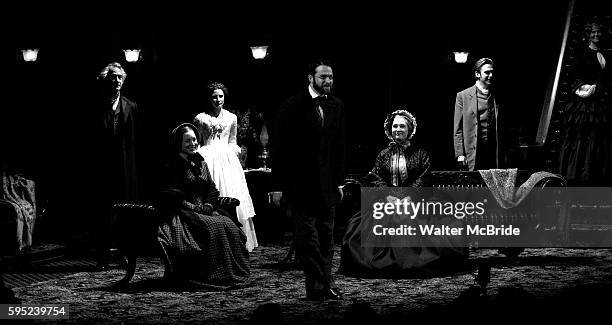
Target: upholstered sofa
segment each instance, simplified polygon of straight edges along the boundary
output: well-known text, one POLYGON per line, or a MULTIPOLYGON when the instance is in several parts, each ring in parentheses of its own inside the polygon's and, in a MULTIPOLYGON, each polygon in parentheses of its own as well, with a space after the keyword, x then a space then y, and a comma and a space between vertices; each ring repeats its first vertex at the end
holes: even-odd
MULTIPOLYGON (((497 224, 512 224, 519 225, 525 230, 535 232, 547 231, 554 234, 555 240, 565 240, 568 236, 568 215, 561 210, 564 209, 563 202, 541 202, 541 205, 548 204, 548 208, 555 209, 555 215, 554 220, 549 217, 544 218, 540 210, 534 210, 529 204, 523 203, 529 200, 536 200, 540 197, 529 197, 538 195, 538 190, 547 187, 563 188, 567 186, 566 182, 562 177, 546 173, 545 176, 539 177, 533 188, 533 194, 529 194, 521 205, 514 208, 506 209, 499 207, 490 211, 481 216, 467 216, 465 220, 466 224, 476 225, 497 224)), ((458 189, 468 189, 486 191, 487 185, 479 171, 432 171, 425 175, 425 184, 440 191, 458 189)), ((357 212, 360 208, 360 195, 361 187, 358 175, 354 175, 358 177, 348 178, 345 183, 345 199, 342 203, 344 211, 357 212)), ((517 170, 515 182, 517 187, 526 182, 534 173, 523 170, 517 170)), ((521 247, 500 247, 499 252, 509 257, 517 256, 525 249, 521 247)), ((471 247, 483 247, 477 242, 469 242, 471 247)))

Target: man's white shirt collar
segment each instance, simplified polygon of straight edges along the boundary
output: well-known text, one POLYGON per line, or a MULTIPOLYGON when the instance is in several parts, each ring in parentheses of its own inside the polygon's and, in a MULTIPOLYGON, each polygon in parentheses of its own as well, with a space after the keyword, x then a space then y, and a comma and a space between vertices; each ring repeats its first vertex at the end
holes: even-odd
POLYGON ((112 108, 113 108, 113 111, 116 111, 118 107, 120 100, 121 95, 120 95, 114 100, 112 108))

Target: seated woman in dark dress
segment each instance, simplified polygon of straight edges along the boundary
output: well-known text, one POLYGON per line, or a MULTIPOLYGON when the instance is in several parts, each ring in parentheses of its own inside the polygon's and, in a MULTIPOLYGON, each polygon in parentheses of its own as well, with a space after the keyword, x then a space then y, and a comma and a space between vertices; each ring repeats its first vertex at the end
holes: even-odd
MULTIPOLYGON (((368 223, 364 221, 360 212, 349 220, 342 244, 340 273, 351 276, 368 277, 401 277, 432 276, 456 271, 458 267, 462 268, 466 266, 463 262, 467 260, 468 250, 460 239, 435 236, 437 238, 408 238, 406 244, 401 247, 362 247, 362 231, 368 227, 368 223)), ((410 141, 416 132, 417 124, 415 118, 408 112, 404 110, 397 110, 388 115, 384 124, 385 133, 391 141, 389 145, 378 154, 374 167, 368 175, 361 180, 361 187, 393 187, 398 191, 392 196, 403 199, 401 188, 426 187, 426 174, 431 166, 429 153, 425 150, 417 147, 410 141)), ((447 222, 453 223, 458 220, 441 220, 447 222)), ((426 219, 418 222, 428 222, 426 219)))
POLYGON ((219 208, 215 203, 219 193, 211 177, 203 157, 197 153, 199 136, 196 127, 189 123, 183 123, 172 131, 171 141, 176 153, 169 163, 165 172, 165 180, 159 204, 163 221, 158 230, 157 238, 167 256, 166 277, 189 284, 223 289, 247 283, 250 276, 249 255, 245 245, 246 237, 236 219, 232 220, 228 213, 219 208))

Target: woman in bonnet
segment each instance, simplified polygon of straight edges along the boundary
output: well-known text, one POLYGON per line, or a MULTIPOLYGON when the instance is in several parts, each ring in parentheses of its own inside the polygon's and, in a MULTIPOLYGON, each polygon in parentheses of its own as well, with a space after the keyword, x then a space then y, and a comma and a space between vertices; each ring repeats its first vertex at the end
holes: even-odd
POLYGON ((226 211, 221 208, 219 201, 219 193, 205 161, 197 151, 199 147, 198 141, 199 135, 195 126, 189 123, 182 123, 171 132, 171 142, 174 152, 164 172, 163 188, 160 195, 158 204, 162 221, 158 229, 157 239, 167 256, 166 277, 171 280, 197 286, 224 289, 248 284, 250 274, 249 255, 245 246, 246 238, 238 222, 226 211))
MULTIPOLYGON (((449 271, 455 266, 461 265, 467 256, 467 249, 447 238, 437 239, 445 242, 424 240, 416 237, 407 239, 403 245, 394 245, 397 247, 368 247, 362 244, 362 234, 372 233, 372 229, 365 229, 371 225, 370 218, 363 218, 361 212, 350 218, 342 244, 340 273, 351 276, 368 277, 408 277, 437 274, 441 272, 449 271)), ((373 169, 360 182, 363 187, 391 187, 391 194, 385 197, 389 202, 405 198, 406 192, 402 188, 426 187, 426 174, 431 169, 430 155, 426 150, 418 147, 411 141, 417 130, 417 122, 414 116, 406 110, 396 110, 387 116, 384 123, 384 130, 387 137, 390 141, 388 146, 378 153, 373 169)), ((413 188, 411 193, 415 192, 413 188)))

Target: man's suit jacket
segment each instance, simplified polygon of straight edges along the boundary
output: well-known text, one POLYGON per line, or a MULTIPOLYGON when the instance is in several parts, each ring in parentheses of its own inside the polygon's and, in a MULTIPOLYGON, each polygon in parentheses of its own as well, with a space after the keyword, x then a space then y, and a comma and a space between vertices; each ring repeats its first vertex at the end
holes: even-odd
POLYGON ((102 105, 107 101, 97 101, 95 123, 91 133, 92 144, 91 149, 95 156, 91 162, 96 186, 99 186, 98 190, 106 195, 110 195, 112 200, 133 200, 139 197, 138 175, 139 171, 137 167, 137 150, 139 150, 140 133, 138 107, 136 103, 123 96, 120 96, 118 108, 122 111, 118 125, 118 136, 114 139, 112 135, 113 126, 112 111, 110 105, 102 105))
POLYGON ((343 102, 339 99, 330 95, 324 105, 324 122, 322 126, 312 98, 307 89, 286 100, 281 106, 276 115, 275 126, 271 133, 271 143, 272 181, 273 187, 277 190, 283 191, 283 195, 289 204, 305 207, 323 204, 328 208, 338 202, 339 198, 338 186, 343 184, 345 173, 345 115, 343 102))
MULTIPOLYGON (((476 161, 476 151, 478 143, 478 130, 477 93, 476 85, 457 93, 455 104, 454 121, 454 144, 455 158, 462 155, 465 156, 468 164, 469 170, 474 170, 476 161)), ((500 141, 499 136, 500 133, 498 117, 498 106, 497 101, 494 96, 495 128, 496 146, 496 164, 499 166, 500 141)))

